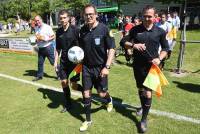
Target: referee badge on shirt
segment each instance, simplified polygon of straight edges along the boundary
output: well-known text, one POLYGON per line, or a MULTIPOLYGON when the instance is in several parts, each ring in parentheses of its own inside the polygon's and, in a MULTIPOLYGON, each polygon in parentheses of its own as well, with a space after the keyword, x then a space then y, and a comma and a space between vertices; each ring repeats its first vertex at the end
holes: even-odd
POLYGON ((95 45, 98 45, 96 46, 100 45, 101 39, 100 37, 95 37, 94 41, 95 39, 95 45))

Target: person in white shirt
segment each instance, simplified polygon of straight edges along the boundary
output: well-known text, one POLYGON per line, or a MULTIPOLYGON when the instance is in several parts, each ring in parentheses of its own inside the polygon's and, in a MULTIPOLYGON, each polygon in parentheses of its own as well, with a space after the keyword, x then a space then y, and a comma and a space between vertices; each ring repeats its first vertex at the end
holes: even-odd
POLYGON ((168 13, 167 16, 167 22, 173 23, 172 22, 172 18, 170 13, 168 13))
POLYGON ((180 18, 178 16, 177 12, 173 12, 172 17, 172 37, 173 35, 172 39, 173 37, 172 44, 170 47, 170 50, 168 54, 168 59, 170 57, 171 53, 172 50, 176 43, 177 33, 180 27, 180 18))
POLYGON ((36 29, 35 30, 36 42, 39 49, 38 54, 38 68, 37 75, 33 80, 33 81, 37 81, 43 78, 44 62, 46 57, 47 57, 49 61, 52 66, 54 65, 55 57, 55 52, 54 48, 55 40, 55 35, 52 28, 48 25, 44 23, 43 23, 42 19, 38 14, 35 18, 36 29))
MULTIPOLYGON (((168 36, 169 32, 171 32, 172 28, 172 26, 171 22, 169 22, 167 21, 167 17, 165 13, 161 13, 160 15, 161 21, 155 24, 157 25, 157 26, 161 28, 165 31, 167 36, 166 37, 167 40, 169 45, 170 51, 172 46, 172 41, 173 39, 168 36)), ((159 66, 162 70, 163 69, 165 64, 165 57, 161 62, 159 66)), ((161 48, 160 46, 158 54, 159 52, 160 54, 161 48)))

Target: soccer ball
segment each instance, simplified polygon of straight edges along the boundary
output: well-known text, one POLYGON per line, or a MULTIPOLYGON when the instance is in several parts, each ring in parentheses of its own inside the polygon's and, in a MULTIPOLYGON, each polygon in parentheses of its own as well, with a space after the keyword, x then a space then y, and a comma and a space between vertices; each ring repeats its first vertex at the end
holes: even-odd
POLYGON ((84 57, 84 53, 83 49, 77 46, 75 46, 71 47, 68 51, 68 58, 71 62, 76 63, 76 64, 81 62, 82 61, 84 57))

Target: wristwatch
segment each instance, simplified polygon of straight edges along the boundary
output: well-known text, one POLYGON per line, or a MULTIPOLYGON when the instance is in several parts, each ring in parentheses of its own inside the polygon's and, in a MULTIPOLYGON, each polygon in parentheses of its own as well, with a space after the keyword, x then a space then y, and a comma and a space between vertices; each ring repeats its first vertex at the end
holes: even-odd
POLYGON ((105 65, 106 70, 107 69, 110 69, 110 65, 105 65))

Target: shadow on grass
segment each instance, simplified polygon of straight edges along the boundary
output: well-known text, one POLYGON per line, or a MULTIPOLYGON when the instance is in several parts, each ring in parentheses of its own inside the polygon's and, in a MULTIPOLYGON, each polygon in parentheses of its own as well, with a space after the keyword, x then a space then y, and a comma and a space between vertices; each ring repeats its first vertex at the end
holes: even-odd
MULTIPOLYGON (((140 132, 140 131, 139 127, 140 123, 137 119, 136 116, 133 115, 133 112, 137 112, 135 111, 139 108, 137 107, 132 106, 130 105, 121 103, 124 101, 122 99, 118 98, 112 96, 114 108, 116 112, 120 113, 121 115, 133 121, 133 122, 137 128, 137 131, 140 132)), ((106 100, 101 98, 99 98, 97 94, 93 94, 92 99, 93 97, 93 101, 97 103, 98 106, 99 102, 105 104, 106 100)), ((106 107, 104 106, 105 107, 101 107, 106 110, 106 107)))
MULTIPOLYGON (((35 70, 26 70, 24 74, 22 75, 27 76, 32 76, 36 77, 37 75, 37 71, 35 70)), ((51 76, 46 73, 44 73, 44 77, 57 79, 57 77, 55 76, 51 76)))
MULTIPOLYGON (((60 105, 64 106, 64 97, 62 92, 59 92, 47 89, 41 88, 39 88, 38 91, 42 93, 43 97, 43 99, 49 99, 51 101, 47 106, 52 109, 58 108, 60 105)), ((83 108, 81 104, 81 100, 80 98, 76 100, 72 99, 72 106, 73 106, 71 110, 69 110, 69 113, 74 117, 81 121, 84 121, 84 118, 80 115, 84 113, 83 108)))
POLYGON ((197 70, 191 73, 200 73, 200 69, 198 70, 197 70))
POLYGON ((196 93, 200 93, 200 85, 198 84, 186 83, 182 83, 177 81, 173 81, 173 84, 174 82, 177 86, 177 87, 187 91, 196 93))
POLYGON ((137 109, 137 107, 134 107, 127 104, 122 104, 123 100, 119 98, 113 97, 113 99, 116 103, 117 101, 117 104, 114 104, 114 109, 115 107, 116 112, 120 113, 121 115, 133 121, 133 122, 137 128, 137 131, 140 132, 140 131, 139 127, 140 123, 136 117, 137 116, 133 115, 133 111, 135 113, 137 109))
MULTIPOLYGON (((55 109, 58 108, 61 104, 63 108, 64 104, 64 97, 63 92, 54 91, 49 89, 41 88, 39 88, 38 91, 42 93, 43 97, 43 99, 48 99, 52 102, 47 105, 47 107, 48 107, 52 109, 55 109)), ((85 114, 84 109, 85 108, 81 105, 82 101, 82 98, 80 98, 76 99, 76 100, 72 98, 72 109, 69 110, 69 113, 74 117, 83 122, 84 121, 86 120, 81 116, 81 114, 85 114)), ((91 109, 91 113, 94 113, 104 108, 103 107, 102 104, 100 107, 93 109, 91 109)), ((96 101, 92 101, 93 104, 98 105, 99 105, 96 101)))

